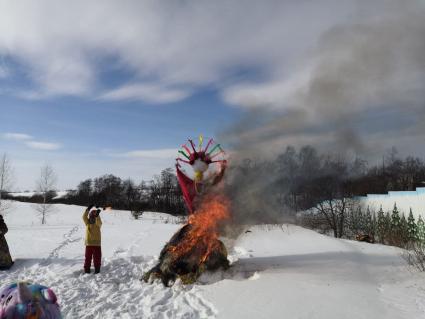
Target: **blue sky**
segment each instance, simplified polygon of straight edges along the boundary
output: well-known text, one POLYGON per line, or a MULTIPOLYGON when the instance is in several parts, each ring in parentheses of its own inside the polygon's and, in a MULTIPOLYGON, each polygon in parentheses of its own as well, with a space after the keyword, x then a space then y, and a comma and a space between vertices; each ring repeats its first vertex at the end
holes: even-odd
POLYGON ((91 100, 75 97, 62 97, 31 101, 5 96, 0 96, 0 105, 2 116, 2 138, 0 142, 1 149, 8 153, 14 165, 18 189, 30 189, 34 186, 38 167, 47 163, 55 167, 59 176, 59 186, 63 188, 73 188, 82 179, 112 172, 125 178, 130 176, 136 180, 149 179, 162 169, 173 165, 173 160, 177 153, 167 152, 171 155, 155 157, 155 151, 176 149, 190 137, 195 137, 201 133, 207 136, 212 136, 238 119, 242 111, 236 108, 227 106, 218 98, 216 92, 203 90, 182 101, 160 105, 135 101, 113 101, 91 100), (146 159, 131 158, 127 153, 142 150, 152 154, 151 165, 145 170, 146 159), (66 174, 71 168, 76 174, 66 174), (25 175, 32 176, 34 180, 25 178, 25 175))
MULTIPOLYGON (((124 101, 114 102, 86 100, 79 98, 56 98, 40 101, 28 101, 5 97, 1 97, 2 116, 4 120, 2 131, 27 134, 33 136, 37 140, 60 144, 59 148, 89 152, 109 151, 124 152, 141 148, 150 149, 175 148, 185 140, 190 132, 196 135, 201 132, 209 136, 213 135, 216 131, 236 120, 241 110, 225 106, 217 97, 215 93, 203 91, 183 101, 161 105, 154 105, 137 101, 128 102, 124 101)), ((5 144, 7 138, 2 140, 5 144)))
POLYGON ((417 0, 401 5, 399 1, 303 0, 168 1, 164 0, 40 1, 0 0, 0 153, 7 152, 15 169, 15 189, 33 189, 40 167, 47 163, 53 166, 59 178, 58 189, 73 188, 82 180, 109 173, 136 180, 148 179, 173 164, 177 148, 188 138, 199 134, 219 138, 236 158, 256 155, 272 156, 289 145, 313 144, 326 150, 364 155, 372 159, 393 145, 399 146, 402 152, 425 155, 423 150, 425 111, 425 80, 422 42, 425 28, 424 1, 417 0))

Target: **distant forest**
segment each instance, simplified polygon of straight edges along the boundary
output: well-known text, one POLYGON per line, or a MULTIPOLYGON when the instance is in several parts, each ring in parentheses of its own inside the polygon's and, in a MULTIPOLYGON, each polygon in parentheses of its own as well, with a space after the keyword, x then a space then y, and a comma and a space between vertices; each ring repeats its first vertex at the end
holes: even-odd
MULTIPOLYGON (((425 186, 425 165, 424 160, 413 156, 400 157, 394 148, 383 157, 381 165, 370 165, 364 160, 360 158, 351 158, 327 154, 320 154, 313 146, 305 146, 298 149, 289 145, 285 151, 272 160, 264 161, 244 160, 237 164, 233 163, 229 166, 227 175, 232 177, 230 181, 226 181, 230 197, 234 188, 261 180, 262 189, 258 189, 256 195, 266 197, 284 210, 295 212, 309 209, 326 200, 352 197, 374 193, 385 193, 389 191, 413 190, 417 187, 425 186)), ((150 181, 142 181, 139 185, 131 179, 124 180, 114 175, 106 175, 80 182, 76 189, 68 192, 65 197, 54 199, 55 192, 50 190, 48 198, 49 202, 80 205, 85 206, 91 204, 102 206, 111 206, 115 209, 123 209, 133 211, 135 215, 147 210, 164 212, 177 215, 185 215, 186 211, 175 173, 174 168, 167 168, 150 181)), ((42 194, 31 197, 12 197, 6 193, 2 197, 23 201, 38 202, 42 200, 42 194)))
MULTIPOLYGON (((168 213, 176 215, 180 215, 185 214, 185 209, 177 179, 172 168, 167 168, 162 171, 160 175, 154 177, 154 179, 148 182, 143 181, 139 184, 135 183, 132 179, 122 179, 111 174, 104 175, 93 179, 87 179, 79 183, 76 190, 69 190, 65 196, 59 198, 55 198, 57 194, 53 190, 48 193, 49 202, 55 203, 72 204, 84 206, 95 205, 102 207, 111 207, 115 209, 129 210, 132 211, 134 216, 148 210, 168 213)), ((39 203, 42 199, 42 194, 36 194, 30 197, 26 196, 12 196, 5 194, 2 197, 21 201, 39 203)))

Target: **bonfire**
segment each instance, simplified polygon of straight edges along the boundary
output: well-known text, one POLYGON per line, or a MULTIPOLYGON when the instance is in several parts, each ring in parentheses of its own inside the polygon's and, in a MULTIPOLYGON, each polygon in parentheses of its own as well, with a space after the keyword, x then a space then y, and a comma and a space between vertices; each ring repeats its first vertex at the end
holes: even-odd
POLYGON ((189 138, 189 145, 185 144, 179 152, 187 159, 176 158, 177 177, 189 214, 188 223, 179 230, 162 249, 159 259, 159 263, 143 276, 143 280, 150 282, 159 278, 165 286, 172 285, 179 277, 184 284, 194 283, 205 270, 212 271, 222 268, 228 268, 227 251, 224 245, 219 239, 220 226, 229 219, 229 200, 217 191, 219 184, 223 177, 227 163, 223 149, 211 139, 203 149, 203 136, 200 134, 198 146, 189 138), (181 168, 180 162, 190 165, 194 172, 194 179, 190 178, 181 168), (205 177, 205 173, 209 171, 210 165, 217 167, 205 177))
POLYGON ((160 279, 165 286, 171 286, 179 277, 183 284, 189 284, 195 282, 200 275, 205 271, 215 271, 221 269, 227 269, 229 265, 226 248, 219 238, 219 231, 220 227, 229 217, 229 202, 223 195, 210 195, 205 197, 197 210, 189 216, 188 223, 177 232, 173 236, 161 251, 158 264, 143 276, 143 280, 147 282, 151 282, 156 279, 160 279))

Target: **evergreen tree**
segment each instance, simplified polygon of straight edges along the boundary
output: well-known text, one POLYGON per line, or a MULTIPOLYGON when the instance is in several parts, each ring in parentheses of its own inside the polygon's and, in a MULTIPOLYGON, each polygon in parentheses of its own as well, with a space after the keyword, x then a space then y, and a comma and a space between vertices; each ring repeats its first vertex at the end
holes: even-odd
POLYGON ((411 207, 410 210, 407 222, 408 226, 408 238, 411 243, 417 239, 417 226, 415 222, 413 215, 411 207))
POLYGON ((400 230, 400 225, 401 221, 399 212, 397 208, 396 204, 395 202, 394 207, 391 216, 391 229, 393 232, 396 231, 400 230))
POLYGON ((378 210, 377 225, 377 231, 380 243, 384 243, 385 239, 386 225, 386 220, 384 212, 381 205, 379 212, 378 210))
POLYGON ((407 244, 409 240, 408 227, 408 223, 405 217, 404 212, 400 220, 400 224, 399 231, 400 232, 399 237, 401 246, 403 247, 407 244))
POLYGON ((401 248, 403 242, 401 224, 401 220, 399 212, 397 207, 395 203, 394 206, 393 210, 391 214, 390 227, 390 236, 389 241, 391 245, 400 246, 401 248))
POLYGON ((422 243, 425 243, 425 225, 424 221, 423 221, 421 216, 419 214, 417 225, 417 240, 422 243))
POLYGON ((375 231, 374 227, 375 228, 373 221, 372 215, 368 206, 364 217, 365 230, 369 235, 374 236, 375 231))
POLYGON ((372 220, 371 229, 372 233, 371 233, 374 237, 376 236, 377 228, 377 221, 375 212, 373 212, 372 216, 372 220))
POLYGON ((363 211, 361 207, 358 207, 357 212, 357 233, 363 233, 363 235, 366 231, 365 222, 365 217, 363 211))
POLYGON ((391 229, 392 231, 391 224, 391 216, 389 212, 387 212, 385 216, 384 223, 384 243, 386 244, 390 243, 391 245, 391 229))
POLYGON ((365 227, 364 218, 361 206, 356 207, 358 208, 352 209, 351 209, 347 217, 346 223, 346 227, 347 225, 349 231, 351 231, 351 235, 354 237, 357 235, 366 233, 365 232, 365 227))

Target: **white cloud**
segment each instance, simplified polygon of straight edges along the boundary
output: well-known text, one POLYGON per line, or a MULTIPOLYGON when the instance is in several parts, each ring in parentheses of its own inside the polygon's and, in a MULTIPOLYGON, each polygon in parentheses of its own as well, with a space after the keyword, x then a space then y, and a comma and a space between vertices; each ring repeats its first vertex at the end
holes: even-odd
POLYGON ((61 144, 56 143, 52 143, 35 141, 32 141, 24 143, 27 145, 27 146, 33 149, 47 151, 53 150, 57 150, 61 148, 62 147, 61 144))
POLYGON ((22 133, 4 133, 3 136, 5 139, 19 141, 23 141, 32 139, 33 137, 30 135, 22 133))
POLYGON ((25 98, 43 98, 55 95, 99 96, 102 88, 98 79, 104 58, 133 73, 135 77, 134 84, 113 89, 104 96, 111 99, 139 99, 161 103, 183 99, 200 86, 209 85, 220 87, 233 80, 233 75, 238 76, 238 69, 256 69, 267 77, 272 76, 276 70, 290 72, 293 61, 314 45, 319 33, 338 22, 345 20, 353 5, 351 0, 329 0, 317 2, 296 2, 275 0, 259 1, 255 0, 179 1, 160 0, 156 1, 124 0, 86 1, 82 0, 68 1, 41 0, 37 1, 0 1, 0 54, 7 54, 21 65, 35 86, 25 98), (139 86, 140 81, 147 81, 143 87, 139 86))
POLYGON ((62 145, 58 143, 54 143, 36 140, 33 136, 23 133, 14 133, 8 132, 10 133, 5 133, 3 134, 3 138, 21 143, 22 143, 26 146, 32 149, 48 151, 57 150, 63 147, 62 146, 62 145))
POLYGON ((113 156, 131 158, 136 158, 157 159, 172 159, 176 158, 178 154, 178 150, 176 149, 154 149, 152 150, 135 150, 127 152, 111 154, 113 156))
POLYGON ((117 100, 140 100, 156 104, 176 102, 184 99, 190 95, 190 92, 186 90, 174 89, 165 88, 157 85, 147 84, 131 84, 120 87, 116 89, 111 90, 101 95, 100 99, 112 101, 117 100))
POLYGON ((237 84, 224 89, 222 93, 223 100, 229 104, 250 109, 255 108, 259 108, 278 109, 294 107, 301 108, 307 106, 297 103, 300 93, 309 84, 311 73, 311 67, 309 68, 305 66, 303 69, 296 72, 289 78, 281 78, 277 77, 269 81, 258 84, 237 84))
POLYGON ((8 77, 10 75, 10 71, 6 66, 2 65, 0 65, 0 79, 4 79, 8 77))
POLYGON ((13 91, 13 95, 15 96, 23 99, 32 101, 37 100, 41 100, 46 98, 49 97, 47 94, 40 91, 34 90, 18 90, 20 89, 13 91))

